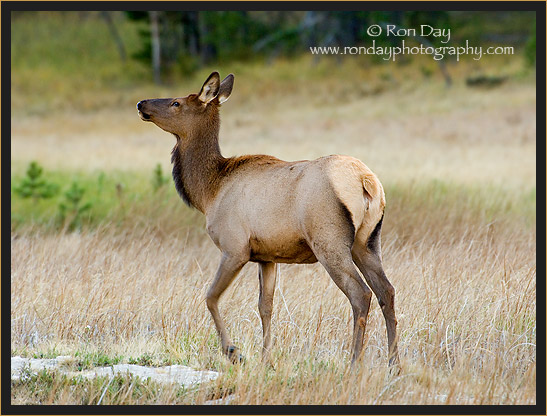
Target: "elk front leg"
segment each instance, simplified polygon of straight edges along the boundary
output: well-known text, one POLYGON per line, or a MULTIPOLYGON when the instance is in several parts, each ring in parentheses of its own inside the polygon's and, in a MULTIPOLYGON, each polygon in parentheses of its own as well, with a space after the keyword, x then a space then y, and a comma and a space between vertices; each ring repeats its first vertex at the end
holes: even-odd
POLYGON ((239 353, 238 348, 234 346, 230 338, 227 333, 224 322, 220 315, 218 307, 218 301, 221 295, 233 280, 246 262, 238 258, 232 257, 224 253, 213 283, 209 289, 207 295, 207 306, 211 314, 221 341, 223 351, 231 361, 241 361, 242 357, 239 353))
POLYGON ((259 263, 259 281, 260 285, 259 302, 258 306, 263 328, 263 345, 262 358, 263 362, 269 361, 271 342, 271 334, 270 330, 271 326, 271 318, 276 277, 276 263, 259 263))

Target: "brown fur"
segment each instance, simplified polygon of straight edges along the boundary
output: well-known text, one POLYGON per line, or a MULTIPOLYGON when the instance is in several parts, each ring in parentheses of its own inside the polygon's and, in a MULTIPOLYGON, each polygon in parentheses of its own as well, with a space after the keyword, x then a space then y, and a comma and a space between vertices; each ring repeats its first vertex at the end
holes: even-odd
POLYGON ((233 157, 224 159, 223 163, 219 166, 219 170, 218 172, 219 176, 223 177, 227 176, 237 169, 246 165, 251 166, 271 165, 282 161, 272 156, 266 155, 243 155, 245 156, 233 157))
POLYGON ((184 201, 206 215, 208 233, 223 255, 214 281, 207 295, 207 304, 222 342, 223 351, 232 359, 240 357, 228 335, 218 310, 218 300, 244 264, 250 261, 260 263, 260 294, 259 306, 264 332, 264 358, 268 357, 270 346, 270 324, 275 276, 275 263, 311 263, 319 261, 350 301, 354 313, 353 362, 358 358, 362 350, 365 327, 372 292, 356 270, 357 266, 378 298, 386 319, 390 363, 397 363, 396 322, 394 308, 394 290, 382 270, 380 248, 380 232, 385 203, 383 187, 374 174, 360 160, 347 156, 333 155, 309 161, 286 162, 268 155, 252 155, 224 158, 217 143, 220 125, 219 107, 230 96, 234 77, 230 75, 221 82, 218 73, 213 73, 205 82, 200 92, 183 98, 143 100, 136 105, 142 118, 175 135, 177 141, 172 153, 173 173, 176 188, 184 201))

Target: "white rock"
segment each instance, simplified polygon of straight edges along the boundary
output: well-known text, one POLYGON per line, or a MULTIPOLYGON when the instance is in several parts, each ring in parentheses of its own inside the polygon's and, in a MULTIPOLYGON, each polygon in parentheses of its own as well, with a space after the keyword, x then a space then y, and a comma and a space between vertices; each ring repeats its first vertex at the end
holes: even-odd
POLYGON ((34 359, 22 358, 17 356, 11 358, 11 379, 19 379, 24 372, 24 368, 29 368, 30 372, 36 373, 44 369, 56 370, 71 377, 76 377, 81 376, 85 378, 92 378, 100 376, 105 376, 112 377, 118 374, 131 374, 142 379, 150 379, 157 382, 164 383, 175 383, 187 387, 218 378, 219 373, 212 371, 198 371, 186 366, 176 365, 156 368, 127 364, 121 364, 108 367, 96 367, 89 370, 79 371, 65 371, 62 366, 74 361, 73 357, 67 356, 61 356, 54 359, 34 359))

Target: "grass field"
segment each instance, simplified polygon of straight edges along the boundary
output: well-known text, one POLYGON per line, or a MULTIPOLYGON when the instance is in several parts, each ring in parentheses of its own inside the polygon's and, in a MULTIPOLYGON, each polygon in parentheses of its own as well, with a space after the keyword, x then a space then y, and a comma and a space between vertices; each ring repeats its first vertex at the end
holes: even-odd
POLYGON ((167 178, 173 137, 139 120, 134 105, 140 99, 196 92, 212 67, 168 86, 155 87, 146 81, 140 86, 117 85, 114 91, 86 86, 81 107, 69 91, 46 91, 46 100, 25 106, 27 72, 14 73, 12 92, 11 354, 34 357, 76 356, 75 368, 124 362, 149 365, 182 364, 221 372, 219 379, 189 391, 126 377, 85 381, 45 372, 12 382, 12 404, 96 404, 104 390, 103 404, 197 404, 231 395, 231 404, 536 404, 536 283, 535 84, 532 75, 521 74, 516 57, 498 64, 463 64, 450 67, 456 83, 447 89, 439 74, 422 76, 419 62, 404 66, 360 66, 357 61, 311 63, 311 59, 221 67, 221 75, 235 72, 234 94, 222 109, 221 145, 224 155, 267 153, 288 160, 309 159, 333 153, 348 154, 361 159, 377 174, 385 187, 387 204, 382 237, 384 269, 395 287, 402 372, 398 375, 389 374, 384 319, 375 299, 368 320, 363 359, 355 371, 350 371, 351 306, 320 265, 281 265, 276 289, 272 324, 274 369, 261 365, 261 327, 258 309, 257 265, 247 264, 221 300, 220 307, 232 337, 247 359, 245 365, 231 365, 221 354, 214 327, 204 300, 221 255, 205 233, 203 216, 183 205, 170 181, 155 188, 153 171, 158 162, 167 178), (44 178, 60 187, 57 195, 49 199, 23 199, 15 191, 32 159, 44 167, 44 178), (73 181, 84 190, 81 203, 91 204, 72 232, 59 217, 59 206, 73 181), (492 90, 466 88, 464 74, 483 70, 512 76, 505 84, 492 90))

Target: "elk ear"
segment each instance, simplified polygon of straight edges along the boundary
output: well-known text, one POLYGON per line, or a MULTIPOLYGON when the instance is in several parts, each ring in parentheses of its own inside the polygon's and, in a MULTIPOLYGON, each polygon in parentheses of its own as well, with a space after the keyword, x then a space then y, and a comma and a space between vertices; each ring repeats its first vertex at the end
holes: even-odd
POLYGON ((221 82, 219 92, 217 97, 219 104, 221 104, 228 100, 231 94, 233 88, 234 80, 234 76, 233 74, 229 74, 229 75, 225 77, 223 81, 221 82))
POLYGON ((220 87, 220 78, 219 73, 215 71, 209 76, 203 85, 198 95, 198 99, 203 103, 206 104, 213 100, 213 99, 217 97, 220 87))

